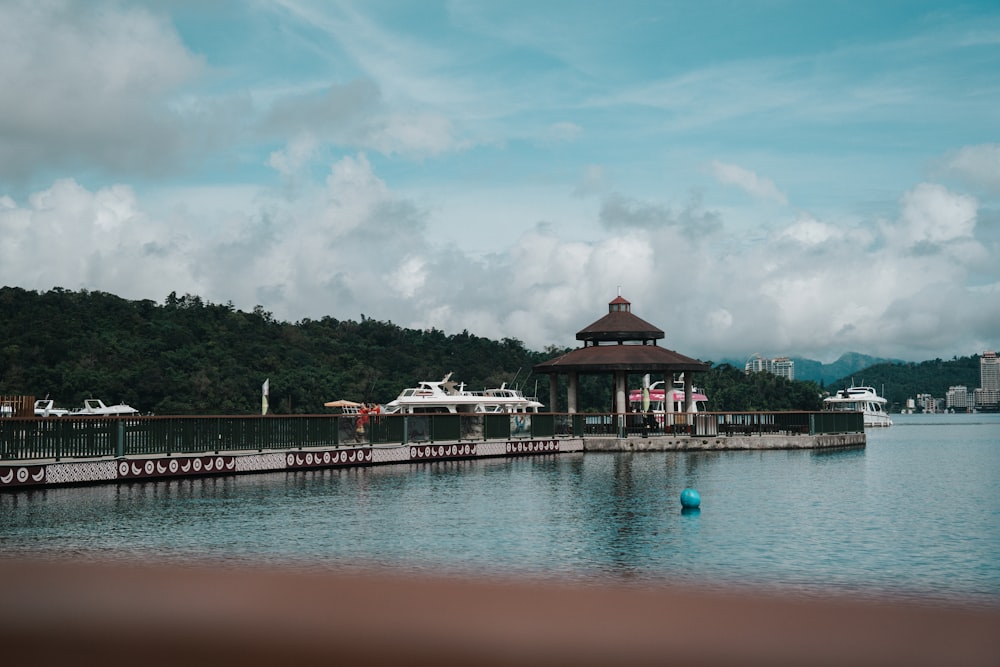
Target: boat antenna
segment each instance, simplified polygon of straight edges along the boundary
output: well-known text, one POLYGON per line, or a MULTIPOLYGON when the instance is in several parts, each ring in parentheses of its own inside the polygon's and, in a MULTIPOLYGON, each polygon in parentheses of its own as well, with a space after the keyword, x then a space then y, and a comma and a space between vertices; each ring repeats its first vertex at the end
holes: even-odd
POLYGON ((516 382, 516 380, 522 369, 522 367, 519 367, 514 377, 511 381, 511 385, 516 388, 517 387, 516 382))

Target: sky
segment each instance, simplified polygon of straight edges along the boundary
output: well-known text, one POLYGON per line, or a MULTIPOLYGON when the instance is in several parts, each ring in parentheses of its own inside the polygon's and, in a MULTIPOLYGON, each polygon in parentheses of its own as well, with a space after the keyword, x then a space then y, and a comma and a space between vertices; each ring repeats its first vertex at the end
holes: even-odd
POLYGON ((106 1, 0 0, 0 285, 99 291, 162 303, 171 291, 249 310, 259 305, 279 320, 375 318, 405 327, 519 340, 532 350, 578 346, 574 334, 602 316, 618 294, 631 301, 633 313, 666 331, 661 345, 702 360, 784 355, 832 361, 847 351, 912 361, 975 354, 1000 347, 1000 5, 993 2, 720 0, 656 1, 215 0, 106 1))

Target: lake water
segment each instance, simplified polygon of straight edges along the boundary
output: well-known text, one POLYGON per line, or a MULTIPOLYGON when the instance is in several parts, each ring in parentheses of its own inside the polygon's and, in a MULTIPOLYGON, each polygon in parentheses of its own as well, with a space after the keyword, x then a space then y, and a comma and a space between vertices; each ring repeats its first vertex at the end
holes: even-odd
POLYGON ((832 591, 933 600, 954 599, 991 606, 1000 605, 1000 415, 894 415, 895 427, 869 431, 867 448, 828 452, 804 451, 588 454, 435 463, 28 491, 0 494, 0 551, 4 556, 179 559, 208 557, 232 562, 305 563, 335 568, 384 564, 407 571, 512 574, 586 581, 598 576, 641 585, 649 581, 716 586, 753 585, 812 594, 832 591), (700 491, 701 510, 682 513, 678 494, 687 486, 700 491))

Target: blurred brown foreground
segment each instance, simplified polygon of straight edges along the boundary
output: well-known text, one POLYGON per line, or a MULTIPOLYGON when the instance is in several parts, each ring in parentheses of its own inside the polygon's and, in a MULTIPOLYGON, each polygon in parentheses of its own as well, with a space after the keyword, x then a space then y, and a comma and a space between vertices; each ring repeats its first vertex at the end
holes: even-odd
POLYGON ((0 559, 0 652, 6 665, 295 665, 306 664, 443 666, 456 665, 561 665, 577 667, 609 665, 1000 665, 1000 609, 833 598, 801 598, 667 588, 641 590, 607 584, 578 586, 530 581, 408 576, 377 570, 332 573, 312 570, 196 564, 77 564, 0 559))

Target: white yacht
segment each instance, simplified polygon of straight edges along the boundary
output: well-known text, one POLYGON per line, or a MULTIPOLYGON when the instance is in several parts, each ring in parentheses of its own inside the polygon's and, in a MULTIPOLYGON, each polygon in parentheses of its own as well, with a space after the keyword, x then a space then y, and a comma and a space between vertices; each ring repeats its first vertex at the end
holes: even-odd
POLYGON ((112 405, 110 406, 106 405, 99 399, 92 399, 85 399, 83 407, 75 409, 69 413, 69 416, 126 416, 137 415, 140 411, 125 404, 112 405))
POLYGON ((853 386, 839 391, 823 400, 823 411, 835 411, 862 412, 864 416, 864 427, 874 427, 891 426, 892 422, 887 409, 887 398, 878 395, 874 388, 866 386, 853 386))
POLYGON ((396 399, 386 404, 384 412, 388 414, 399 413, 495 413, 538 412, 544 405, 533 398, 525 397, 521 391, 507 387, 505 383, 498 388, 475 391, 466 391, 464 383, 459 384, 451 380, 452 373, 448 373, 441 381, 421 381, 417 387, 404 389, 396 399))

